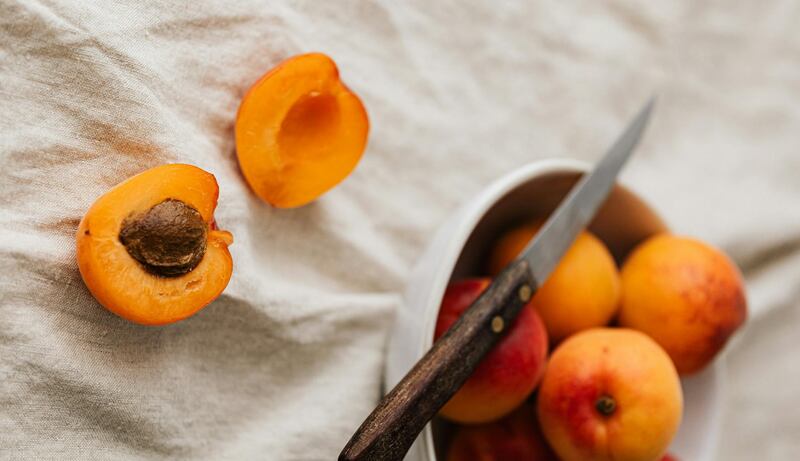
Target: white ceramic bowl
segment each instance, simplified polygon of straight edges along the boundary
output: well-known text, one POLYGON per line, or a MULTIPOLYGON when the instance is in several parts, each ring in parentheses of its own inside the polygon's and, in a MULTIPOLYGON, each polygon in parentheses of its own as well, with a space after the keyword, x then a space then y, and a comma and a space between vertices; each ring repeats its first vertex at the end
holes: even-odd
MULTIPOLYGON (((431 346, 440 302, 448 282, 466 276, 481 274, 481 262, 486 257, 489 247, 502 231, 517 223, 533 217, 546 215, 552 211, 588 166, 580 161, 553 159, 534 162, 499 179, 456 211, 439 230, 415 268, 408 283, 404 305, 397 315, 389 345, 385 374, 386 389, 393 387, 431 346)), ((670 451, 685 460, 708 461, 713 460, 720 424, 722 363, 718 359, 716 364, 700 374, 683 380, 685 406, 683 422, 670 451)), ((617 185, 589 228, 604 241, 619 263, 635 245, 654 233, 666 230, 666 226, 656 213, 628 189, 617 185)), ((406 461, 437 461, 434 432, 430 423, 418 438, 406 457, 406 461)))

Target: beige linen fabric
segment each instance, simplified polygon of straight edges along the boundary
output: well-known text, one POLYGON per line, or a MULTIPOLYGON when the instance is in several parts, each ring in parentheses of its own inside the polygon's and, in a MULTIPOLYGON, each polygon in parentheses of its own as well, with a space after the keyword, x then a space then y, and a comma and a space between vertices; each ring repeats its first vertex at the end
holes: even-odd
POLYGON ((800 397, 800 368, 796 355, 800 308, 800 32, 800 4, 790 0, 642 2, 473 2, 311 1, 73 2, 53 0, 0 0, 0 457, 8 459, 209 459, 331 460, 378 398, 386 337, 408 273, 435 229, 460 202, 503 173, 532 160, 555 156, 594 161, 632 113, 655 90, 661 99, 645 141, 622 179, 656 206, 677 231, 701 237, 729 251, 746 272, 754 314, 748 327, 728 351, 727 404, 719 460, 800 458, 800 420, 795 409, 800 397), (73 237, 80 217, 102 192, 133 174, 166 162, 189 162, 213 173, 221 185, 217 221, 235 235, 233 279, 221 298, 192 318, 169 327, 149 328, 128 323, 103 310, 88 293, 77 270, 73 237), (257 200, 244 183, 235 158, 232 127, 240 97, 262 73, 287 56, 314 50, 328 53, 339 63, 344 80, 364 99, 373 127, 362 164, 345 183, 312 205, 297 210, 275 210, 257 200))

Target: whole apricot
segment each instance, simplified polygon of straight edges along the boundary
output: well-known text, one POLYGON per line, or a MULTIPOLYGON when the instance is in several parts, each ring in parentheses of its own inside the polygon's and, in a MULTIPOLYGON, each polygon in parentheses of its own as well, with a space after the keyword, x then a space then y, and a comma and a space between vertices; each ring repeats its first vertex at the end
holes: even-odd
POLYGON ((553 352, 537 397, 538 416, 544 434, 550 445, 562 461, 652 461, 660 458, 665 452, 676 432, 682 416, 682 392, 677 372, 668 355, 648 335, 629 329, 596 328, 581 332, 568 338, 553 352))
POLYGON ((621 325, 642 331, 649 335, 667 351, 681 374, 689 374, 700 370, 710 363, 731 336, 746 320, 747 312, 744 285, 739 269, 724 253, 708 245, 693 239, 660 233, 636 247, 623 266, 622 273, 623 294, 619 319, 621 325))
MULTIPOLYGON (((542 317, 551 341, 556 343, 570 335, 585 329, 607 325, 617 312, 621 292, 619 276, 615 262, 611 254, 602 241, 588 231, 581 233, 561 260, 555 270, 535 294, 532 304, 542 317)), ((490 273, 496 275, 508 264, 516 258, 541 227, 542 222, 534 222, 513 229, 501 237, 494 248, 490 258, 490 273)))
POLYGON ((369 129, 367 113, 360 99, 340 80, 337 66, 331 58, 321 53, 308 53, 287 59, 265 74, 252 86, 244 97, 239 108, 235 125, 236 153, 245 179, 258 197, 276 207, 287 208, 302 206, 312 201, 346 178, 359 162, 365 148, 369 129))
POLYGON ((121 183, 96 200, 81 221, 76 235, 78 267, 86 286, 101 305, 119 316, 140 324, 159 325, 174 322, 190 316, 215 299, 227 285, 232 273, 232 260, 227 247, 233 242, 230 232, 217 230, 213 215, 217 203, 218 187, 214 176, 192 165, 171 164, 152 168, 121 183))
POLYGON ((554 454, 544 440, 536 420, 535 409, 532 405, 526 403, 522 405, 509 415, 496 422, 477 425, 463 426, 458 427, 450 445, 446 461, 558 461, 554 454))
MULTIPOLYGON (((452 421, 463 423, 481 423, 496 420, 508 414, 528 397, 539 382, 544 371, 548 349, 547 333, 539 316, 529 303, 522 310, 506 333, 484 358, 470 377, 441 410, 440 415, 452 421)), ((435 330, 435 339, 441 337, 460 316, 481 294, 490 284, 490 279, 469 279, 451 284, 447 289, 443 298, 435 330)))

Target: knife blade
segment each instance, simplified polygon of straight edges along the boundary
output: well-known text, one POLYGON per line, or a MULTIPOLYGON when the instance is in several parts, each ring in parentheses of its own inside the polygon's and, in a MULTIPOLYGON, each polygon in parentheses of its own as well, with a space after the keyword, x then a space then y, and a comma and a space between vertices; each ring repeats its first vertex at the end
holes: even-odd
POLYGON ((528 261, 535 281, 543 283, 557 265, 562 256, 572 244, 581 230, 587 226, 608 195, 619 173, 636 146, 646 126, 655 103, 655 99, 651 98, 629 124, 625 130, 608 150, 590 174, 583 175, 523 251, 520 256, 528 261))
POLYGON ((505 268, 484 292, 382 400, 351 438, 339 456, 340 461, 401 461, 418 434, 469 377, 482 359, 504 334, 508 327, 546 279, 582 229, 587 226, 610 192, 620 171, 638 143, 656 101, 651 97, 590 173, 582 176, 519 257, 505 268))

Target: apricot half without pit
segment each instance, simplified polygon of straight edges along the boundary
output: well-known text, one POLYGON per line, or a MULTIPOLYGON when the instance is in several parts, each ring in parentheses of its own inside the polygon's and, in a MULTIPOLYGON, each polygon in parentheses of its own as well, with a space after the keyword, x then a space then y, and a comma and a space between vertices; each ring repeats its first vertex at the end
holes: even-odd
POLYGON ((299 207, 312 201, 339 183, 350 174, 360 160, 366 145, 369 126, 366 110, 357 95, 347 88, 340 79, 337 67, 332 58, 320 53, 310 53, 289 58, 271 70, 255 83, 242 100, 235 123, 236 152, 244 178, 259 198, 278 208, 299 207))
POLYGON ((192 315, 218 297, 229 281, 232 271, 232 260, 227 246, 232 243, 232 235, 226 231, 217 230, 213 216, 218 196, 218 187, 214 176, 194 166, 178 164, 171 164, 153 168, 131 178, 116 186, 97 200, 82 219, 77 234, 77 259, 82 278, 93 295, 105 308, 124 318, 140 324, 157 325, 172 323, 192 315))

